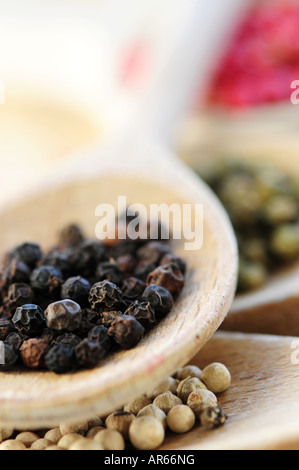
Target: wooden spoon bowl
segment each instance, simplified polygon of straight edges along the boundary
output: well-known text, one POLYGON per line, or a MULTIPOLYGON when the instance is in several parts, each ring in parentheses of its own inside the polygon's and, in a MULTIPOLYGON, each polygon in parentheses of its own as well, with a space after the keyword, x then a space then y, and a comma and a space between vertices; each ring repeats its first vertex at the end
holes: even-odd
POLYGON ((128 203, 137 202, 149 208, 152 203, 204 204, 203 247, 195 251, 184 250, 184 239, 175 241, 174 250, 186 259, 188 267, 186 284, 172 311, 135 348, 112 355, 106 359, 96 369, 61 375, 50 372, 17 371, 0 373, 0 422, 22 428, 36 428, 56 425, 66 421, 76 421, 98 415, 105 415, 121 406, 127 401, 145 392, 184 364, 205 344, 222 322, 231 304, 235 292, 237 267, 237 247, 231 226, 224 210, 211 191, 196 175, 157 145, 143 145, 134 149, 138 153, 125 161, 118 158, 116 162, 112 154, 82 161, 75 172, 76 164, 60 172, 60 184, 57 186, 57 173, 53 172, 37 191, 27 199, 2 210, 0 242, 3 251, 24 240, 38 241, 43 248, 50 247, 54 241, 57 230, 69 222, 80 223, 87 234, 93 237, 96 222, 95 209, 102 202, 117 205, 117 195, 126 195, 128 203))

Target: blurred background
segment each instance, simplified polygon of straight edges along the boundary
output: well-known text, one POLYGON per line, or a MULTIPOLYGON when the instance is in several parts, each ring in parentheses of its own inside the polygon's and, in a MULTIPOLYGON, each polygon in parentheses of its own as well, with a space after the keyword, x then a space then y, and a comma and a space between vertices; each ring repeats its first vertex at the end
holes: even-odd
POLYGON ((0 106, 0 162, 1 170, 0 201, 5 201, 31 181, 44 177, 54 164, 93 145, 106 146, 128 127, 134 128, 138 114, 153 114, 152 120, 148 119, 149 125, 165 113, 165 121, 172 129, 172 141, 179 156, 194 168, 225 153, 247 157, 279 160, 284 154, 284 162, 298 160, 299 140, 299 106, 290 104, 291 82, 299 78, 299 2, 294 0, 191 0, 50 0, 0 0, 0 90, 4 90, 4 102, 0 106), (190 12, 194 5, 201 8, 198 23, 190 21, 190 12), (185 66, 184 57, 192 56, 198 67, 190 70, 185 66), (181 49, 187 34, 190 47, 181 49), (160 90, 158 83, 165 83, 160 90))
POLYGON ((196 167, 213 157, 226 156, 249 159, 253 161, 270 161, 289 170, 299 169, 299 106, 291 103, 290 98, 295 89, 290 86, 299 76, 299 2, 295 0, 254 0, 249 2, 234 27, 228 43, 221 51, 221 56, 211 75, 204 99, 194 100, 194 106, 182 127, 178 139, 181 154, 185 160, 196 167))

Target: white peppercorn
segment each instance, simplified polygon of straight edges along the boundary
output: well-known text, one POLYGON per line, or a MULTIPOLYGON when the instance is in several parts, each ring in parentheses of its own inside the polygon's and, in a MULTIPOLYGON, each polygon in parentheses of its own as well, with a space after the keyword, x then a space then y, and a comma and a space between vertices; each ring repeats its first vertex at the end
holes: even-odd
POLYGON ((202 411, 206 408, 211 407, 216 407, 217 405, 217 399, 216 397, 211 391, 203 389, 199 389, 197 390, 192 392, 188 397, 187 404, 192 410, 195 414, 198 417, 202 411))
POLYGON ((92 438, 97 434, 102 431, 106 429, 104 426, 96 426, 94 427, 89 429, 87 433, 86 432, 86 437, 91 438, 92 438))
POLYGON ((26 446, 21 442, 14 439, 10 439, 3 441, 0 445, 0 450, 26 450, 26 446))
POLYGON ((124 411, 132 413, 135 415, 137 415, 140 410, 151 403, 151 401, 147 396, 143 395, 143 396, 137 398, 131 401, 124 406, 124 411))
POLYGON ((179 384, 179 380, 176 379, 172 377, 169 377, 164 380, 157 386, 154 389, 147 393, 147 396, 152 399, 153 399, 159 395, 168 391, 169 391, 174 394, 176 394, 176 390, 179 384))
POLYGON ((230 386, 231 382, 231 375, 229 371, 225 365, 221 363, 216 363, 216 362, 209 365, 204 368, 201 374, 201 379, 206 385, 208 389, 215 393, 220 393, 226 390, 230 386))
POLYGON ((207 429, 212 429, 220 426, 224 424, 227 418, 227 416, 224 412, 222 408, 217 406, 218 407, 209 407, 203 410, 200 415, 200 421, 203 426, 207 429))
POLYGON ((199 389, 204 389, 208 388, 206 386, 199 378, 195 377, 187 377, 186 379, 182 380, 179 384, 177 388, 177 393, 178 397, 180 397, 184 403, 187 403, 188 395, 189 397, 190 393, 199 389))
POLYGON ((142 410, 140 410, 137 416, 137 418, 145 416, 150 416, 160 421, 165 429, 166 429, 167 425, 167 417, 164 411, 156 406, 152 404, 145 406, 142 410))
POLYGON ((35 442, 34 441, 30 447, 30 450, 44 450, 48 447, 54 444, 53 442, 48 439, 44 438, 39 438, 41 439, 37 439, 35 442))
POLYGON ((200 378, 201 372, 202 372, 200 368, 194 365, 188 365, 184 367, 177 370, 175 376, 175 378, 181 381, 189 377, 195 377, 200 378))
POLYGON ((90 429, 96 427, 103 426, 103 421, 100 417, 96 417, 94 418, 89 420, 88 423, 88 429, 90 429))
POLYGON ((134 447, 140 450, 151 450, 155 449, 160 446, 163 442, 165 437, 165 433, 164 428, 160 421, 152 417, 148 416, 144 416, 136 419, 131 425, 129 431, 129 435, 130 441, 134 447))
POLYGON ((167 425, 173 432, 178 433, 184 433, 190 431, 193 427, 195 423, 196 418, 194 413, 191 408, 186 405, 177 405, 170 410, 167 416, 167 425))
POLYGON ((171 392, 166 392, 159 395, 154 399, 153 404, 162 410, 167 415, 171 408, 177 405, 182 404, 182 400, 171 392))
POLYGON ((82 434, 82 435, 86 433, 88 429, 88 421, 81 421, 83 422, 73 423, 62 423, 60 426, 60 431, 62 435, 70 434, 71 433, 75 433, 82 434))
POLYGON ((62 435, 60 429, 61 428, 54 428, 50 430, 49 430, 45 433, 44 438, 49 440, 55 444, 61 439, 62 435))
POLYGON ((70 433, 62 436, 60 440, 58 441, 57 445, 61 448, 65 450, 68 450, 73 443, 80 439, 83 439, 83 437, 81 434, 75 433, 70 433))
POLYGON ((112 430, 106 429, 104 430, 99 432, 94 436, 94 440, 100 444, 101 444, 104 450, 124 450, 125 448, 125 441, 121 433, 115 430, 112 430))
POLYGON ((93 450, 93 451, 100 450, 104 450, 102 445, 93 439, 86 438, 82 438, 74 442, 69 448, 69 450, 82 450, 86 451, 93 450))
POLYGON ((20 433, 14 438, 18 441, 23 443, 26 447, 30 447, 35 441, 39 439, 39 436, 36 434, 32 432, 28 432, 24 431, 20 433))
POLYGON ((117 411, 117 412, 110 414, 106 419, 105 424, 106 428, 111 430, 115 430, 119 432, 123 435, 124 439, 128 439, 129 433, 129 429, 131 424, 136 418, 134 414, 129 412, 121 411, 117 411))
POLYGON ((2 436, 2 439, 5 440, 10 438, 14 432, 14 428, 13 427, 9 427, 5 426, 0 428, 0 432, 2 436))

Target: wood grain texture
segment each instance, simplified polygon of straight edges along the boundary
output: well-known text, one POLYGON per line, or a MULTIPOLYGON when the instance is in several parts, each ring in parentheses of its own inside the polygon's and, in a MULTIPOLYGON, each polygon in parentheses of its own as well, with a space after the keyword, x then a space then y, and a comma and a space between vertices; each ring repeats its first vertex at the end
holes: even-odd
POLYGON ((296 353, 293 342, 297 341, 297 351, 299 347, 298 338, 269 335, 261 335, 232 332, 217 332, 190 362, 202 368, 212 362, 223 362, 229 369, 232 376, 232 382, 230 388, 225 392, 218 395, 218 401, 228 415, 228 419, 224 426, 215 430, 207 431, 200 427, 196 427, 190 432, 184 435, 170 435, 161 449, 208 450, 236 450, 299 449, 299 364, 292 364, 292 354, 296 353))
POLYGON ((61 184, 49 185, 51 174, 38 194, 2 211, 0 240, 1 248, 6 249, 26 239, 39 241, 43 247, 49 247, 54 241, 56 232, 62 225, 74 221, 83 225, 88 235, 93 236, 96 222, 95 209, 102 202, 117 205, 117 195, 126 195, 128 203, 142 203, 149 209, 149 204, 158 203, 170 204, 201 203, 204 208, 204 242, 201 249, 190 251, 184 249, 184 240, 176 240, 173 249, 186 259, 188 266, 188 273, 185 287, 172 312, 132 350, 122 352, 110 357, 94 370, 62 375, 34 372, 0 372, 0 421, 17 426, 34 428, 56 425, 63 421, 76 421, 97 415, 104 415, 151 388, 186 362, 201 348, 217 329, 224 318, 230 306, 235 292, 237 268, 237 250, 234 236, 226 214, 209 189, 191 172, 182 165, 171 160, 170 166, 163 149, 143 147, 142 159, 133 158, 121 161, 110 158, 103 159, 103 168, 95 167, 99 160, 98 155, 92 162, 85 161, 80 174, 74 175, 75 164, 66 169, 65 179, 60 176, 61 184))

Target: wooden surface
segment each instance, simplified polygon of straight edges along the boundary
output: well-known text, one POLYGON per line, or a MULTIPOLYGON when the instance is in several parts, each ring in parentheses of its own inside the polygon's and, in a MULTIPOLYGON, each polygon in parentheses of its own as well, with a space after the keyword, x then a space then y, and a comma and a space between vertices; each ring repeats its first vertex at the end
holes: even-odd
POLYGON ((299 364, 292 364, 292 359, 298 360, 299 338, 270 335, 261 335, 232 332, 218 332, 190 362, 202 367, 212 362, 223 362, 229 369, 232 375, 232 382, 230 388, 225 392, 218 395, 218 400, 229 418, 223 427, 206 432, 202 427, 196 427, 189 433, 182 435, 170 435, 161 449, 207 450, 216 449, 220 450, 287 449, 299 449, 299 364), (296 340, 296 348, 291 348, 296 340))
POLYGON ((282 273, 277 274, 270 279, 267 284, 255 291, 238 295, 235 299, 229 313, 221 326, 221 329, 237 331, 299 336, 299 268, 298 265, 282 273))
POLYGON ((74 221, 82 224, 87 234, 93 236, 96 223, 95 209, 101 202, 116 204, 118 195, 126 195, 128 203, 143 203, 148 209, 150 203, 204 204, 204 247, 195 251, 184 251, 184 240, 176 241, 174 249, 187 260, 188 270, 186 285, 172 312, 134 348, 109 358, 94 370, 62 375, 34 372, 0 372, 0 421, 17 426, 34 428, 55 425, 62 421, 76 421, 97 415, 104 415, 151 388, 188 361, 200 349, 219 327, 231 304, 235 290, 237 269, 237 250, 234 236, 226 214, 210 190, 192 173, 178 162, 169 161, 164 149, 154 146, 145 147, 143 142, 138 152, 139 160, 122 146, 122 152, 132 157, 122 161, 111 158, 102 158, 103 168, 94 166, 100 160, 98 155, 78 166, 79 173, 75 175, 76 165, 72 162, 72 168, 65 168, 65 178, 57 182, 57 175, 48 175, 47 180, 41 183, 34 197, 2 210, 0 244, 3 250, 27 239, 40 242, 43 247, 52 246, 57 230, 64 224, 74 221))

